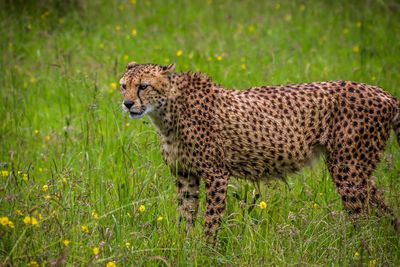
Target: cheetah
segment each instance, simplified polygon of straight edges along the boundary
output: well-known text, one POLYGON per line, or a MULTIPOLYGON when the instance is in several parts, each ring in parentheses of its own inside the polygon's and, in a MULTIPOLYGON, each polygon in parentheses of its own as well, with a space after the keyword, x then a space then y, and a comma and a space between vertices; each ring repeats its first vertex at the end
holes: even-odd
POLYGON ((186 230, 194 224, 198 206, 200 179, 204 180, 206 195, 206 207, 204 233, 207 242, 215 244, 226 202, 228 181, 230 177, 249 179, 253 181, 267 181, 273 178, 280 178, 299 170, 311 160, 317 151, 323 149, 330 174, 345 208, 352 218, 367 215, 371 207, 375 207, 378 214, 388 216, 398 229, 400 222, 390 208, 386 205, 380 192, 375 186, 372 175, 382 155, 392 127, 400 145, 400 101, 378 87, 349 81, 336 81, 254 87, 246 90, 228 90, 213 82, 207 75, 199 73, 177 73, 174 65, 140 64, 132 62, 127 65, 120 82, 123 98, 122 107, 134 120, 148 115, 155 126, 160 139, 162 157, 176 178, 180 217, 186 221, 186 230))

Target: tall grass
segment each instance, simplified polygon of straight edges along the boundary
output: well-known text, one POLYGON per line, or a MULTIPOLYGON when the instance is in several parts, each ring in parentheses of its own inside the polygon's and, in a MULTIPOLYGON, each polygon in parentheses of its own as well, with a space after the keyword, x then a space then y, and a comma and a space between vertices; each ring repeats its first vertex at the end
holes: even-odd
MULTIPOLYGON (((225 86, 239 89, 257 85, 290 83, 340 79, 360 81, 380 86, 400 98, 400 25, 399 4, 395 1, 103 1, 38 2, 30 3, 1 1, 0 16, 0 93, 1 97, 0 114, 0 172, 0 265, 104 265, 111 261, 120 266, 142 265, 191 266, 217 265, 238 266, 270 265, 275 266, 301 265, 330 266, 398 266, 400 262, 400 240, 387 221, 372 216, 355 229, 346 217, 322 159, 317 164, 289 177, 288 185, 278 182, 260 186, 261 200, 267 203, 267 209, 256 207, 249 213, 258 186, 248 182, 232 179, 229 187, 227 210, 219 236, 220 247, 207 247, 202 238, 202 204, 195 228, 187 237, 178 221, 174 178, 161 160, 156 132, 147 118, 135 121, 123 114, 120 107, 121 97, 116 89, 119 77, 128 61, 149 62, 164 64, 176 62, 180 71, 203 71, 225 86), (93 253, 94 246, 100 249, 98 254, 93 253), (15 224, 6 223, 5 216, 15 224), (38 221, 32 225, 32 216, 38 221)), ((400 149, 392 137, 382 161, 375 174, 376 180, 396 214, 400 215, 400 149)))

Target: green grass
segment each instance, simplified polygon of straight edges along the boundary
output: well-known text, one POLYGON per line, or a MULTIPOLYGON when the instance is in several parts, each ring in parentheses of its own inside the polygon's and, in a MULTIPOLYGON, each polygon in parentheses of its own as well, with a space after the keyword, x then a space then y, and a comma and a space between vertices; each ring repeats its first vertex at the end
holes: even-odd
MULTIPOLYGON (((216 248, 207 247, 202 238, 203 195, 197 225, 187 237, 178 225, 174 179, 161 159, 157 135, 148 118, 132 121, 120 109, 121 96, 111 83, 117 83, 127 62, 131 60, 164 64, 176 62, 179 71, 203 71, 225 87, 242 88, 259 85, 342 79, 360 81, 380 86, 400 98, 400 25, 399 6, 395 1, 183 1, 139 1, 134 5, 129 1, 74 1, 58 4, 43 0, 27 6, 18 1, 0 1, 0 96, 0 171, 0 216, 7 216, 14 224, 14 229, 0 224, 0 265, 24 266, 33 261, 44 266, 55 263, 82 266, 92 264, 103 266, 111 260, 120 266, 164 265, 169 266, 293 266, 400 266, 400 239, 387 221, 372 217, 355 229, 346 216, 323 161, 287 178, 289 186, 279 182, 261 186, 261 200, 267 203, 267 209, 256 208, 248 214, 257 185, 233 179, 229 188, 227 210, 219 236, 220 246, 216 248), (27 215, 38 219, 38 226, 27 225, 22 221, 27 215), (99 255, 93 256, 92 247, 100 247, 99 255), (82 225, 88 226, 90 233, 81 232, 82 225), (145 212, 137 211, 140 205, 145 205, 145 212), (63 240, 70 240, 69 247, 64 247, 63 240)), ((400 216, 400 150, 392 136, 383 160, 375 174, 376 180, 396 214, 400 216)))

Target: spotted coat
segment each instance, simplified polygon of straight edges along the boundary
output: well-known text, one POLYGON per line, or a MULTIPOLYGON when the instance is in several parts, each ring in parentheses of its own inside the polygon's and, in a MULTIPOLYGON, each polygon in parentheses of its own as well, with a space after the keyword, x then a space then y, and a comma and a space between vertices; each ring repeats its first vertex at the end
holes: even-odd
POLYGON ((283 178, 289 173, 297 171, 310 162, 317 153, 322 151, 326 156, 328 168, 345 208, 351 215, 356 216, 367 214, 370 206, 378 207, 378 213, 388 216, 397 224, 394 214, 385 203, 381 194, 374 185, 372 174, 383 152, 392 127, 400 143, 400 105, 398 100, 378 87, 365 84, 346 81, 336 81, 256 87, 241 91, 224 89, 205 75, 196 73, 175 73, 175 65, 163 66, 152 64, 138 64, 133 62, 128 64, 126 71, 120 81, 124 98, 123 107, 134 119, 148 114, 156 127, 160 137, 162 156, 177 178, 176 182, 179 202, 179 209, 189 228, 194 223, 198 205, 200 179, 204 180, 206 191, 205 233, 207 240, 214 243, 226 202, 228 180, 231 176, 245 179, 266 181, 272 178, 283 178))

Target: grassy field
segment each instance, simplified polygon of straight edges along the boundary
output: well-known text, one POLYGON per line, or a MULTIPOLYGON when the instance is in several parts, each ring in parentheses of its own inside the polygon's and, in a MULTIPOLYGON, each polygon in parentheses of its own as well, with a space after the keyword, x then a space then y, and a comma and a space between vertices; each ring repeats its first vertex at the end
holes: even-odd
MULTIPOLYGON (((227 210, 219 236, 220 244, 216 249, 205 245, 202 236, 203 195, 197 225, 187 237, 179 224, 174 179, 161 159, 157 135, 148 118, 132 120, 120 110, 121 96, 116 85, 128 61, 165 64, 175 62, 179 71, 203 71, 223 86, 240 89, 252 86, 340 79, 360 81, 380 86, 400 98, 400 5, 395 1, 155 1, 65 1, 58 4, 43 0, 27 6, 18 1, 0 0, 0 96, 0 266, 94 265, 99 266, 256 266, 400 266, 400 237, 386 221, 373 216, 355 229, 347 218, 322 159, 313 166, 289 177, 287 186, 282 181, 260 186, 261 197, 249 213, 258 185, 233 179, 229 188, 227 210), (261 200, 267 203, 265 210, 259 207, 261 200)), ((392 136, 381 164, 375 174, 376 180, 396 214, 400 217, 400 149, 392 136)))

